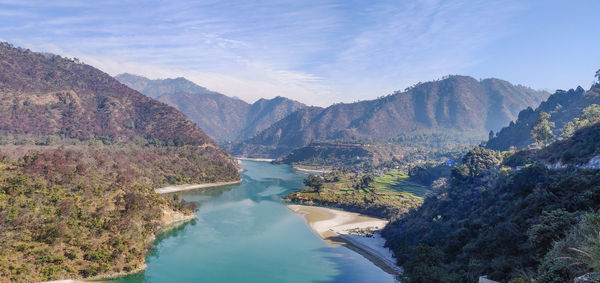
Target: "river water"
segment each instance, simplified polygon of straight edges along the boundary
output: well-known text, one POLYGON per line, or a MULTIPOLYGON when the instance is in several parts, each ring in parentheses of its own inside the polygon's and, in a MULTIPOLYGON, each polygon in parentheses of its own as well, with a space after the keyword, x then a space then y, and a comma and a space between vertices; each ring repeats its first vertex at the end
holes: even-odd
POLYGON ((180 193, 181 197, 188 201, 198 202, 197 220, 159 235, 155 244, 155 248, 147 257, 147 268, 144 272, 117 279, 112 282, 395 282, 394 277, 386 273, 358 254, 342 246, 332 246, 321 239, 308 228, 303 217, 288 210, 281 198, 293 191, 301 189, 303 179, 306 175, 298 172, 286 165, 274 165, 264 162, 243 161, 242 183, 235 185, 199 191, 180 193))

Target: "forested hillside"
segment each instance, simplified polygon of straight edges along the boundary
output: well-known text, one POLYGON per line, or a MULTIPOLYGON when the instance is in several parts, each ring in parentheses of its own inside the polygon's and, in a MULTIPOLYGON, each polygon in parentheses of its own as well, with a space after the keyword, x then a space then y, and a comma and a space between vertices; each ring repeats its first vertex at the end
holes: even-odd
POLYGON ((518 86, 496 79, 489 79, 478 81, 470 77, 460 76, 451 76, 441 80, 418 84, 402 92, 398 92, 375 100, 336 104, 324 109, 318 108, 307 108, 293 113, 250 139, 232 147, 232 152, 237 155, 250 155, 278 157, 288 153, 293 149, 304 146, 315 140, 352 139, 373 139, 378 140, 395 138, 414 131, 456 131, 468 134, 487 134, 489 130, 496 130, 516 118, 517 113, 526 106, 536 105, 546 97, 547 93, 533 90, 522 86, 518 86))
POLYGON ((155 193, 154 189, 165 185, 238 180, 239 176, 237 163, 199 128, 174 108, 145 96, 127 87, 101 71, 75 60, 49 54, 42 54, 0 43, 0 238, 0 281, 29 282, 65 278, 81 278, 118 272, 129 272, 142 267, 147 252, 151 249, 153 235, 163 225, 173 220, 193 217, 194 206, 172 199, 165 199, 155 193))
POLYGON ((310 167, 343 169, 355 171, 370 171, 376 168, 400 168, 407 170, 417 164, 445 162, 449 160, 457 160, 476 144, 482 141, 484 136, 467 135, 457 132, 447 131, 445 132, 413 132, 396 138, 383 141, 368 140, 364 141, 348 140, 324 141, 314 141, 306 146, 296 149, 287 155, 276 160, 277 163, 306 166, 310 167))
POLYGON ((157 153, 150 155, 148 151, 134 149, 113 151, 105 149, 89 150, 81 147, 59 148, 41 147, 25 149, 19 147, 7 153, 4 147, 0 153, 0 250, 0 282, 36 282, 54 279, 91 277, 103 274, 134 271, 142 267, 147 253, 152 247, 153 234, 163 225, 177 217, 189 217, 195 208, 192 204, 164 198, 154 193, 153 188, 159 184, 164 174, 182 174, 168 162, 159 165, 147 160, 171 156, 165 153, 157 153), (161 165, 172 167, 163 172, 147 172, 161 165))
POLYGON ((554 143, 540 150, 512 151, 503 153, 478 147, 465 155, 460 166, 454 168, 449 184, 434 195, 426 199, 421 207, 409 213, 407 217, 391 223, 385 230, 385 236, 410 282, 477 282, 479 275, 486 275, 492 280, 518 282, 572 282, 574 277, 600 270, 600 240, 597 235, 600 230, 600 164, 596 164, 600 146, 600 124, 578 130, 572 137, 554 143))
POLYGON ((548 121, 555 124, 551 131, 556 138, 561 137, 564 127, 575 118, 581 115, 583 110, 593 104, 600 104, 600 87, 596 85, 586 91, 580 87, 566 91, 558 90, 545 101, 540 104, 535 110, 528 108, 520 112, 517 120, 501 130, 491 139, 487 143, 486 147, 498 150, 508 150, 511 146, 520 149, 536 143, 531 133, 533 127, 537 124, 539 115, 543 112, 549 115, 548 121))

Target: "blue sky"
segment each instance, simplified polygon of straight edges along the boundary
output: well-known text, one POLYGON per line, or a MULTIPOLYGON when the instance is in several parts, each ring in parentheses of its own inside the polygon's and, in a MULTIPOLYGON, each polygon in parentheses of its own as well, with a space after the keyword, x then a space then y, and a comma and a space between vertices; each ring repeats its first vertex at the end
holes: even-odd
POLYGON ((578 85, 589 88, 596 70, 600 68, 600 1, 441 1, 433 0, 411 1, 335 1, 315 0, 289 1, 209 1, 80 1, 64 0, 50 1, 0 0, 0 39, 36 51, 46 51, 69 57, 76 57, 112 75, 129 72, 156 78, 183 76, 205 87, 252 102, 260 97, 286 96, 309 104, 322 106, 337 102, 350 102, 378 97, 423 81, 433 80, 449 74, 469 75, 478 78, 496 77, 535 88, 549 90, 574 88, 578 85))

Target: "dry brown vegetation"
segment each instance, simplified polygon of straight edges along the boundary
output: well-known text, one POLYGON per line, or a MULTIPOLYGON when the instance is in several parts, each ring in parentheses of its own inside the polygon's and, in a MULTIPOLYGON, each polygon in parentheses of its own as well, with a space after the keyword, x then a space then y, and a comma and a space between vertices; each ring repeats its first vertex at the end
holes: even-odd
POLYGON ((183 203, 157 195, 151 187, 163 172, 159 171, 149 175, 131 162, 138 160, 135 154, 123 155, 123 149, 115 150, 104 148, 92 150, 84 150, 80 148, 44 148, 43 150, 22 155, 23 148, 4 147, 3 151, 14 149, 9 155, 2 154, 0 161, 0 236, 3 240, 0 244, 0 281, 27 282, 62 278, 80 278, 115 272, 134 270, 142 264, 147 252, 152 246, 152 236, 159 229, 164 211, 177 210, 183 213, 191 213, 195 207, 187 203, 183 203), (21 155, 17 160, 7 157, 21 155))
POLYGON ((109 75, 78 61, 47 54, 42 54, 0 43, 0 173, 0 281, 28 282, 64 278, 79 278, 133 270, 141 266, 148 251, 152 245, 151 238, 168 216, 190 213, 195 209, 193 204, 164 198, 155 193, 153 189, 164 185, 238 180, 238 165, 200 129, 174 108, 149 98, 121 84, 109 75))

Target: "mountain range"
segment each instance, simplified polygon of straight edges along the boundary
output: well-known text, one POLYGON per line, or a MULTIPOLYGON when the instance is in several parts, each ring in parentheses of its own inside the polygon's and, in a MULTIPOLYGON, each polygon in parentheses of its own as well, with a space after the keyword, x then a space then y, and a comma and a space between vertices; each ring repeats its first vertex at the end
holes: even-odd
POLYGON ((326 108, 308 107, 296 111, 248 140, 234 145, 229 148, 234 155, 240 155, 270 157, 279 157, 288 153, 294 149, 304 146, 315 140, 354 139, 371 139, 378 140, 394 138, 409 132, 422 131, 456 131, 468 134, 484 134, 491 130, 496 130, 516 118, 520 110, 529 106, 536 105, 548 96, 548 92, 536 90, 497 79, 478 80, 467 76, 448 76, 441 80, 420 83, 402 92, 396 92, 390 95, 373 100, 350 103, 339 103, 326 108))
POLYGON ((239 99, 208 90, 184 78, 166 79, 157 79, 153 80, 140 76, 125 73, 114 77, 124 84, 148 96, 159 100, 177 108, 186 115, 200 127, 210 136, 221 143, 237 140, 243 140, 253 136, 291 113, 307 106, 302 103, 279 96, 272 99, 260 99, 252 104, 239 99))

